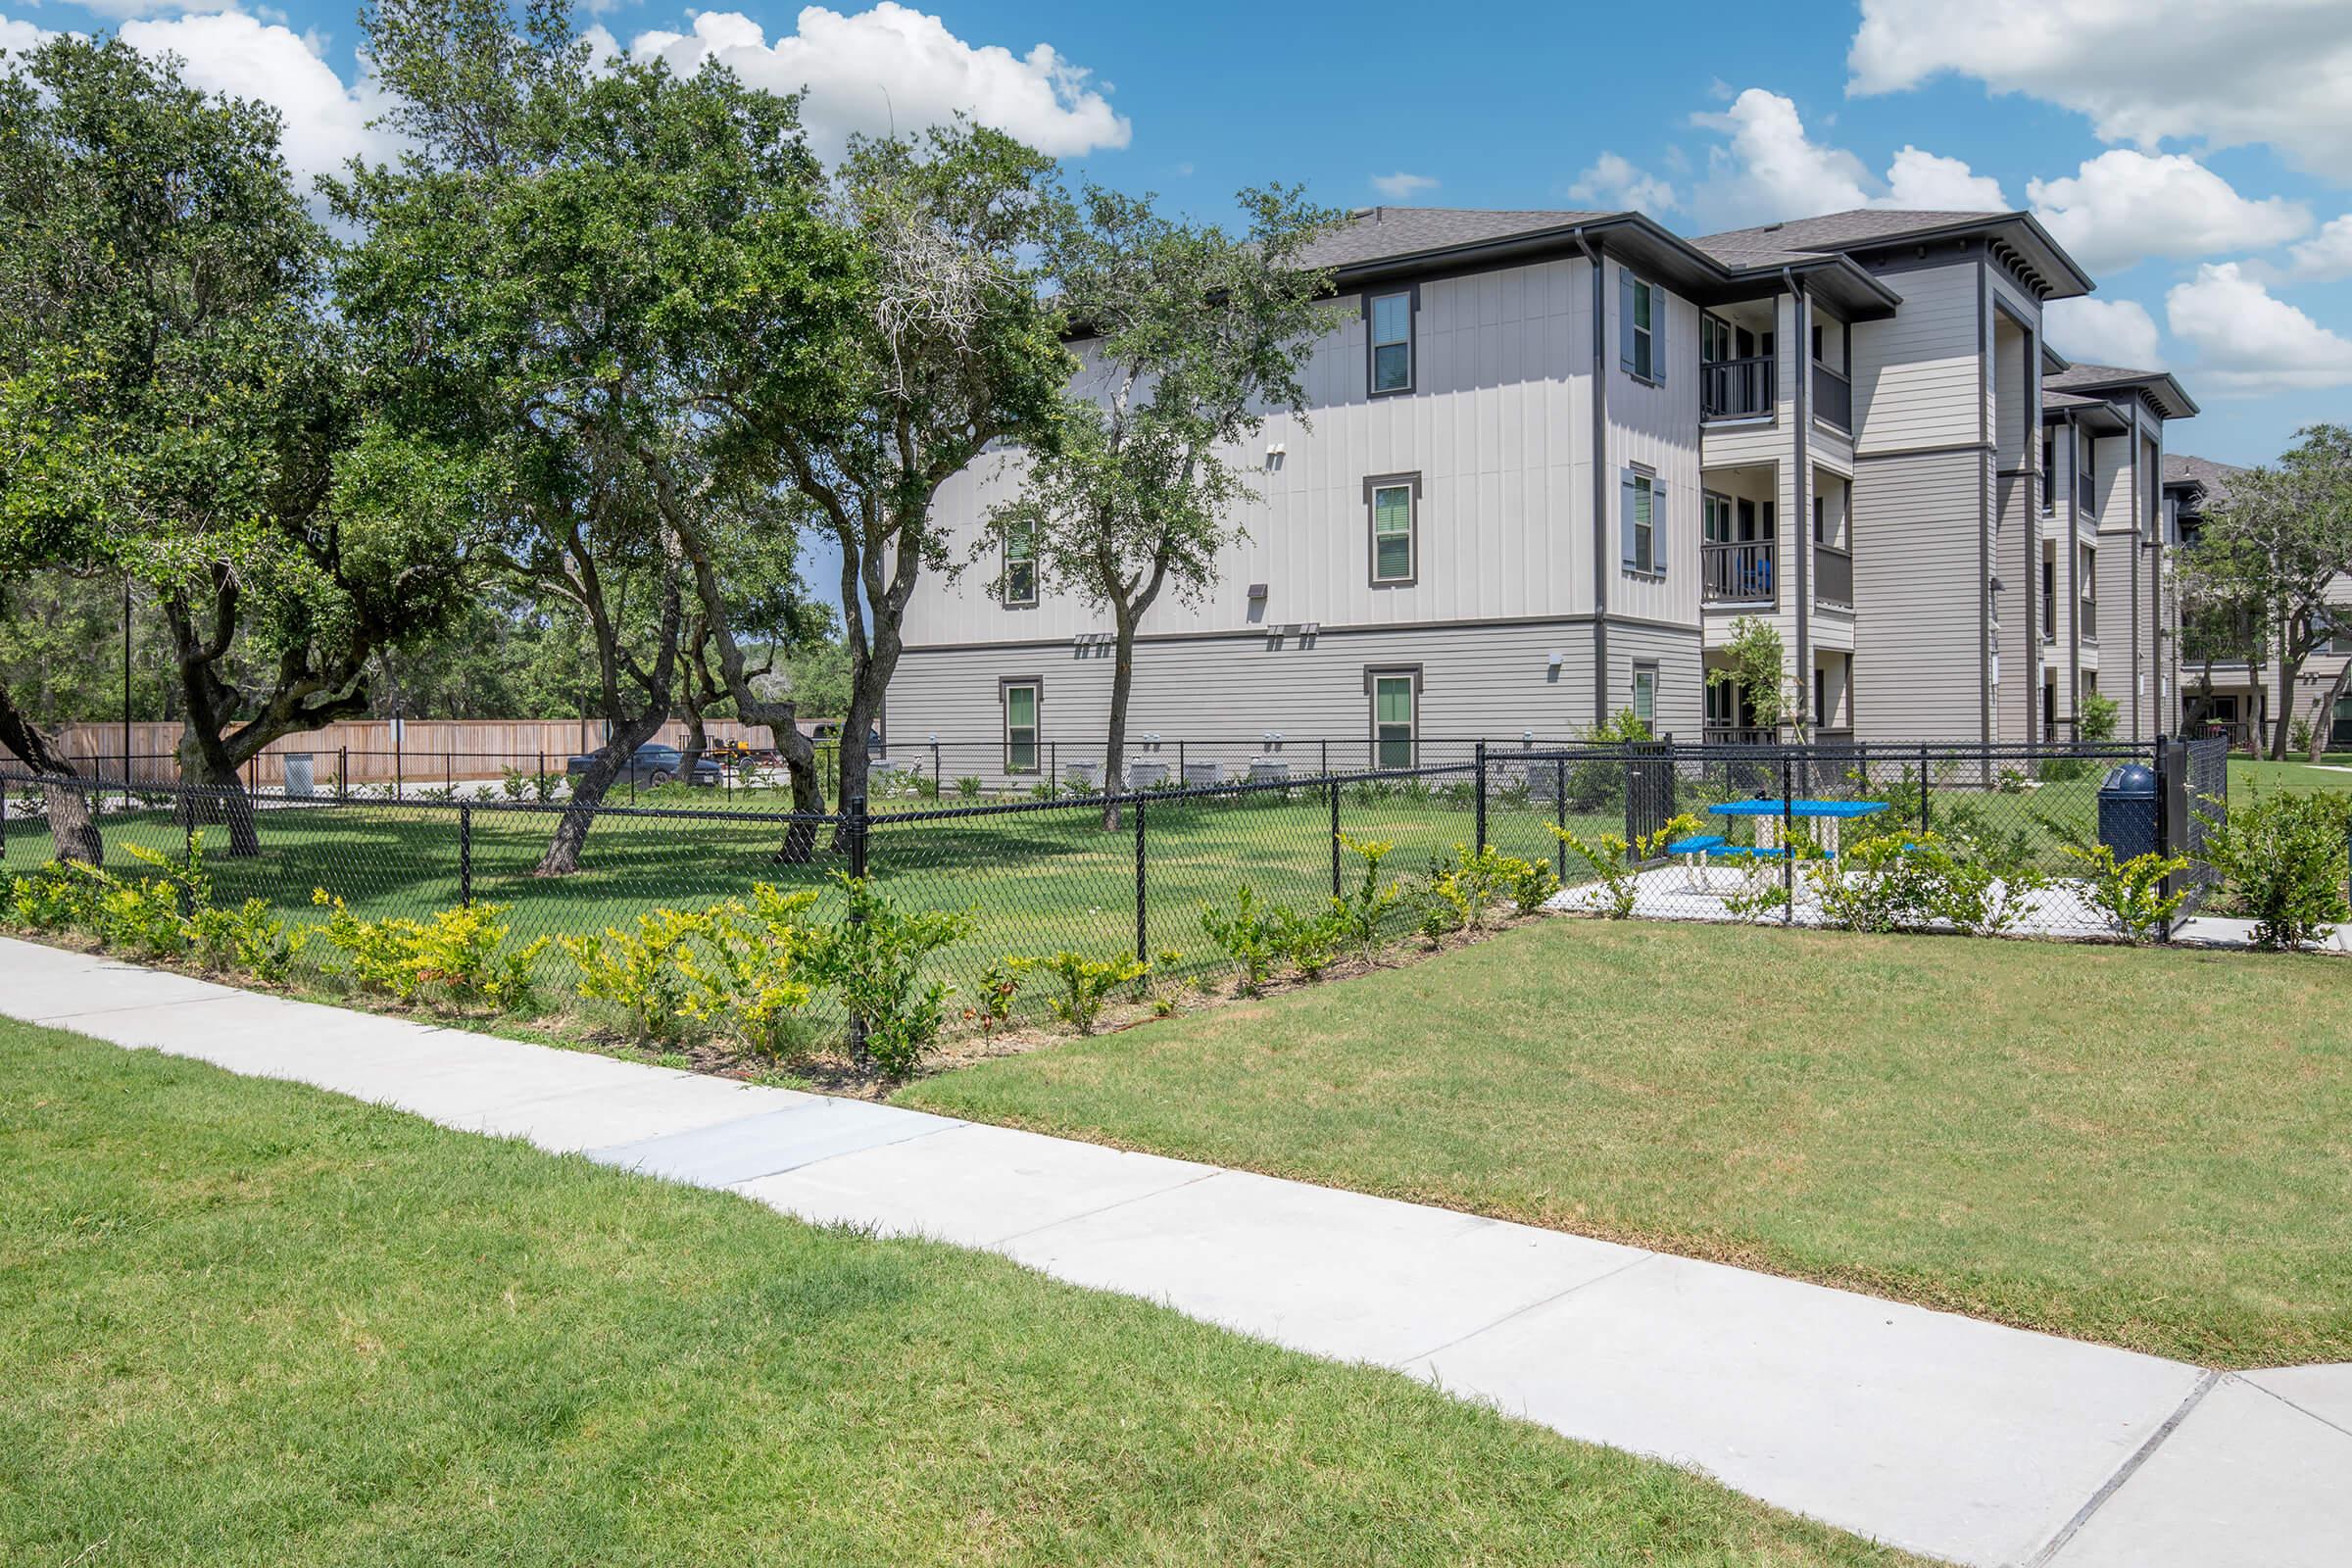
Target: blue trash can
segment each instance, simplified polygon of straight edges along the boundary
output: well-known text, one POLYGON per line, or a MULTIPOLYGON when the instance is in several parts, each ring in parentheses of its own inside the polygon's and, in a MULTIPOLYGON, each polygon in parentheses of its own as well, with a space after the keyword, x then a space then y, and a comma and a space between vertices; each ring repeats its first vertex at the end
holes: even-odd
POLYGON ((2110 849, 2119 863, 2157 850, 2158 792, 2155 772, 2146 765, 2133 763, 2117 767, 2108 774, 2098 793, 2098 832, 2100 841, 2110 849))

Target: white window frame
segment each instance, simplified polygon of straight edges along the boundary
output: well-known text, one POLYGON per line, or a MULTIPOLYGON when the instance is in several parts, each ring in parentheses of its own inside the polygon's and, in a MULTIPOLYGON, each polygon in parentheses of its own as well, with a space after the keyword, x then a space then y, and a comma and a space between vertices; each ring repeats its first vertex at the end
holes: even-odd
POLYGON ((1042 734, 1042 679, 1030 678, 1005 678, 1000 684, 1004 772, 1007 775, 1043 774, 1045 749, 1042 734), (1027 766, 1016 764, 1014 758, 1014 724, 1011 717, 1012 692, 1023 689, 1031 694, 1031 721, 1028 727, 1031 758, 1027 766))
POLYGON ((1420 475, 1416 473, 1370 476, 1365 482, 1368 539, 1368 582, 1375 587, 1410 586, 1418 582, 1420 475), (1396 490, 1406 493, 1406 569, 1401 575, 1382 573, 1380 555, 1380 496, 1396 490))
POLYGON ((1037 557, 1037 525, 1033 522, 1008 524, 1003 537, 1002 573, 1003 604, 1008 609, 1035 608, 1040 602, 1040 575, 1037 557), (1015 587, 1014 570, 1016 565, 1026 565, 1028 578, 1026 595, 1021 594, 1015 587), (1013 551, 1013 542, 1016 532, 1028 540, 1028 553, 1025 560, 1017 559, 1013 551))
POLYGON ((1417 765, 1420 699, 1422 676, 1419 666, 1373 666, 1366 669, 1365 678, 1373 764, 1376 769, 1408 768, 1417 765), (1382 731, 1396 726, 1382 723, 1380 709, 1381 687, 1386 683, 1402 682, 1407 690, 1408 716, 1403 728, 1404 759, 1399 763, 1387 760, 1385 750, 1389 742, 1382 731))
POLYGON ((1656 722, 1656 703, 1659 679, 1659 666, 1656 662, 1639 662, 1632 666, 1631 711, 1654 735, 1656 722), (1643 711, 1645 693, 1647 698, 1648 712, 1643 711))
POLYGON ((1665 317, 1667 308, 1664 289, 1621 266, 1620 315, 1621 368, 1635 379, 1653 386, 1663 386, 1667 380, 1665 317), (1650 321, 1646 327, 1639 324, 1640 304, 1646 298, 1650 321), (1648 363, 1645 369, 1641 363, 1645 351, 1648 363))
POLYGON ((1663 579, 1667 573, 1664 541, 1666 521, 1666 488, 1652 470, 1639 465, 1626 466, 1621 475, 1621 568, 1626 572, 1639 577, 1663 579), (1640 564, 1636 541, 1645 536, 1649 559, 1647 564, 1640 564), (1643 496, 1647 498, 1648 515, 1646 522, 1640 517, 1638 509, 1643 496))

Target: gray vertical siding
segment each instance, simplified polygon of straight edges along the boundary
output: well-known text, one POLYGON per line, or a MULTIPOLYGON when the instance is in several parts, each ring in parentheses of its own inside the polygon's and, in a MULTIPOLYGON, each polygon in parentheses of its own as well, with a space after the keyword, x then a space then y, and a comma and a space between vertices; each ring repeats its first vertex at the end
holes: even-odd
POLYGON ((1860 627, 1854 662, 1854 714, 1860 738, 1975 737, 1981 720, 1978 596, 1981 565, 1978 486, 1986 457, 1966 450, 1887 458, 1858 463, 1854 504, 1854 579, 1860 627))

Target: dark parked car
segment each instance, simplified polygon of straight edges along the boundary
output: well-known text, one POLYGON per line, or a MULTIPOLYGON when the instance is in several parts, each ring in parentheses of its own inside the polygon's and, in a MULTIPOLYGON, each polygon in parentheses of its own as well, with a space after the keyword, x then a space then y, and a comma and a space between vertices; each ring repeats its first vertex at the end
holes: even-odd
MULTIPOLYGON (((695 786, 715 787, 721 783, 723 771, 720 765, 707 757, 698 760, 690 776, 686 773, 683 755, 677 748, 649 742, 639 747, 615 776, 615 783, 635 782, 650 786, 663 784, 682 777, 695 786)), ((573 756, 567 760, 566 773, 573 776, 583 774, 594 761, 594 754, 573 756)))

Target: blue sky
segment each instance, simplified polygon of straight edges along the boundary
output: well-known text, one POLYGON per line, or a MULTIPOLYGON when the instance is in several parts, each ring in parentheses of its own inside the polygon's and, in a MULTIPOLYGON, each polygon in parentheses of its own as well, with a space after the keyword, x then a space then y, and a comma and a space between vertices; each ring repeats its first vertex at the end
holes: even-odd
MULTIPOLYGON (((1300 181, 1321 202, 1531 208, 1640 206, 1686 233, 1875 202, 2034 209, 2100 282, 2092 301, 2054 314, 2052 339, 2078 358, 2170 368, 2206 411, 2168 435, 2175 449, 2244 464, 2273 458, 2302 423, 2352 418, 2352 0, 1866 0, 1851 6, 1429 7, 950 3, 907 7, 844 0, 839 10, 754 5, 704 12, 639 2, 581 14, 619 47, 662 52, 684 67, 715 52, 751 79, 810 90, 808 117, 821 148, 856 130, 910 126, 963 109, 1062 156, 1070 171, 1218 218, 1239 185, 1300 181)), ((384 150, 351 0, 236 8, 203 0, 0 0, 0 46, 21 46, 42 30, 119 26, 138 47, 180 52, 197 81, 279 103, 297 169, 330 168, 355 152, 384 150)))

